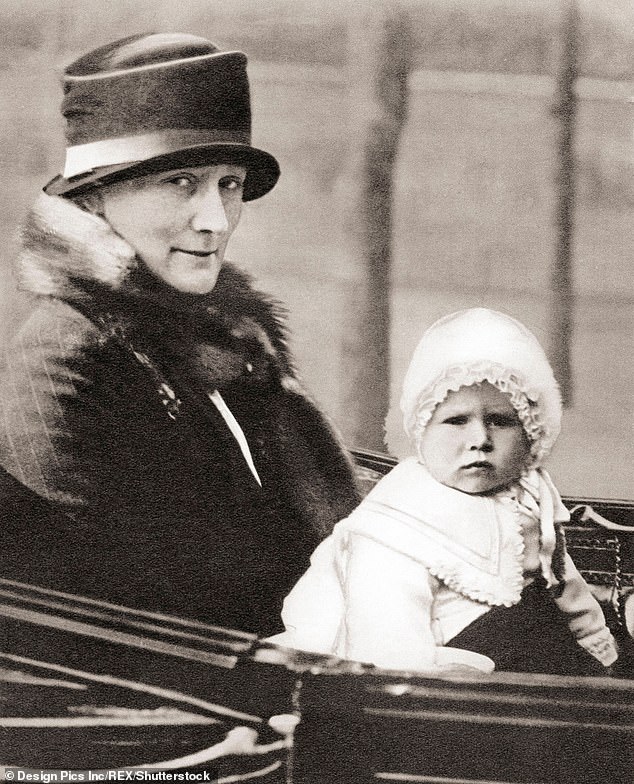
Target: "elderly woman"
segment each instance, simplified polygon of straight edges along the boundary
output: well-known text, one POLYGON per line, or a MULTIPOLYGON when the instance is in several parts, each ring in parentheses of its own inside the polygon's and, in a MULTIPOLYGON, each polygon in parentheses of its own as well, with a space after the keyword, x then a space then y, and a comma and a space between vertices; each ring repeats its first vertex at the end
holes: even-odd
POLYGON ((239 222, 243 202, 259 198, 273 188, 280 172, 274 157, 250 145, 250 101, 244 53, 222 51, 204 38, 177 34, 133 36, 92 51, 65 69, 63 109, 68 141, 65 172, 50 182, 24 224, 19 269, 22 287, 36 296, 33 310, 8 352, 0 378, 0 455, 5 577, 141 608, 177 614, 262 634, 277 631, 282 599, 305 569, 315 545, 358 501, 351 464, 331 427, 302 390, 290 356, 279 306, 253 288, 248 277, 224 259, 228 243, 239 222))

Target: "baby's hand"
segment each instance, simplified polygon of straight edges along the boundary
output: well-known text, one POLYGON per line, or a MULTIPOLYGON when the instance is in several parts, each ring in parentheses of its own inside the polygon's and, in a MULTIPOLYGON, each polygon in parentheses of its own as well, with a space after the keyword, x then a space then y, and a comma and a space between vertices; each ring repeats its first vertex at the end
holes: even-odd
POLYGON ((457 675, 459 676, 464 675, 472 676, 476 674, 480 676, 484 674, 488 674, 488 671, 483 670, 481 667, 459 663, 439 666, 435 674, 436 674, 442 677, 449 677, 457 675))
POLYGON ((444 674, 451 670, 457 673, 466 672, 491 673, 495 668, 495 663, 488 657, 472 651, 444 646, 436 647, 435 657, 437 666, 444 674))

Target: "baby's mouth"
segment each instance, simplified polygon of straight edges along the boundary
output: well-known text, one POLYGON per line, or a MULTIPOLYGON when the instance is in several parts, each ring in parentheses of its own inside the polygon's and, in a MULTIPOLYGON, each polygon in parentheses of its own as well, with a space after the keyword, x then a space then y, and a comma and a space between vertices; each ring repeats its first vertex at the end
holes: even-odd
POLYGON ((474 462, 467 464, 463 466, 463 470, 476 469, 490 469, 494 467, 490 462, 486 461, 474 461, 474 462))

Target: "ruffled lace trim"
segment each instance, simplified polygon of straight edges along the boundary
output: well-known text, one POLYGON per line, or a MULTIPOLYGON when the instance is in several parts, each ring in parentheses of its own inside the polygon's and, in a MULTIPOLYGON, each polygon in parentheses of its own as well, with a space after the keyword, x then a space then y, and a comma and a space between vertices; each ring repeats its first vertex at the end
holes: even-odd
POLYGON ((452 590, 472 600, 482 602, 492 606, 501 606, 509 607, 516 604, 520 601, 523 588, 523 568, 524 542, 520 517, 520 511, 513 498, 507 495, 500 495, 498 499, 513 515, 513 527, 505 526, 506 530, 502 531, 502 546, 506 553, 500 553, 500 558, 508 562, 510 552, 515 566, 515 573, 511 579, 506 575, 505 591, 507 598, 501 600, 499 586, 495 586, 496 591, 482 586, 482 573, 469 568, 463 563, 456 563, 449 565, 433 565, 429 567, 430 573, 452 590))
MULTIPOLYGON (((464 569, 453 569, 449 566, 440 566, 429 565, 428 572, 453 591, 469 599, 492 606, 501 606, 510 607, 520 602, 523 583, 522 578, 514 579, 512 584, 506 586, 509 594, 502 600, 498 591, 496 592, 477 586, 470 586, 469 575, 464 574, 464 569)), ((482 574, 477 574, 476 579, 482 579, 482 574)))
POLYGON ((486 361, 468 365, 455 365, 447 368, 432 387, 423 391, 415 407, 413 416, 405 423, 406 431, 416 446, 418 457, 422 460, 419 447, 423 433, 437 405, 444 401, 449 392, 486 381, 508 395, 531 444, 531 467, 537 466, 549 452, 557 436, 544 420, 543 409, 538 390, 531 388, 524 378, 517 373, 499 364, 486 361))

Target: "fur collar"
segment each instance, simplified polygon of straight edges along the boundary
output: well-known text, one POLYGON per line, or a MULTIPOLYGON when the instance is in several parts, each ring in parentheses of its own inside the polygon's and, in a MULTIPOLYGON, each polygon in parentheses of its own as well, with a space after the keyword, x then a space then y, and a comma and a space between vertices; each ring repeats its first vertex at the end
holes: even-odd
POLYGON ((300 391, 296 374, 288 351, 283 311, 279 304, 253 288, 249 277, 228 263, 224 264, 214 290, 205 296, 182 294, 152 278, 138 262, 133 250, 104 220, 81 209, 68 200, 41 194, 22 226, 18 273, 21 288, 35 295, 60 298, 76 306, 97 324, 106 336, 119 338, 143 361, 154 362, 158 355, 177 365, 175 372, 198 378, 206 388, 229 382, 241 374, 246 364, 258 366, 263 373, 273 367, 286 388, 300 391))
POLYGON ((20 230, 21 250, 18 265, 18 274, 21 288, 37 295, 58 297, 64 299, 75 299, 83 296, 80 281, 89 281, 100 284, 115 291, 124 287, 136 265, 135 255, 131 246, 115 233, 106 221, 79 208, 72 202, 60 197, 53 197, 41 194, 28 214, 20 230))

